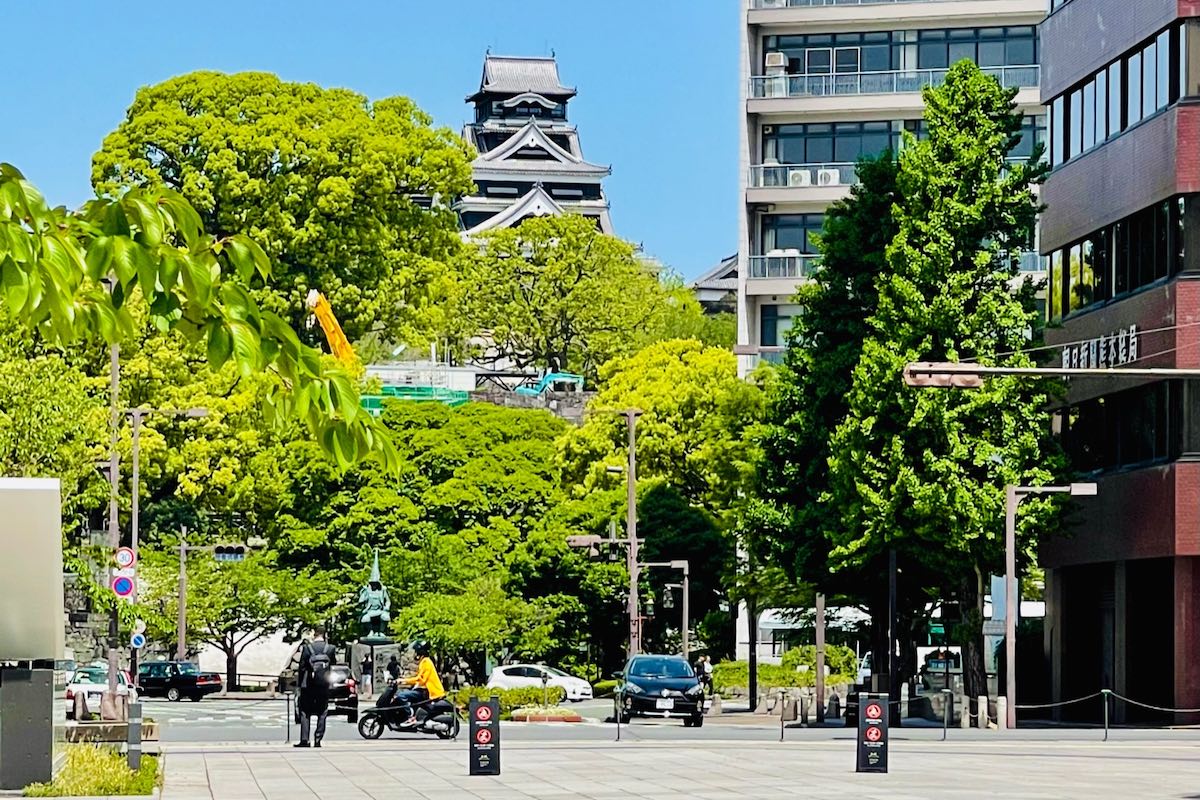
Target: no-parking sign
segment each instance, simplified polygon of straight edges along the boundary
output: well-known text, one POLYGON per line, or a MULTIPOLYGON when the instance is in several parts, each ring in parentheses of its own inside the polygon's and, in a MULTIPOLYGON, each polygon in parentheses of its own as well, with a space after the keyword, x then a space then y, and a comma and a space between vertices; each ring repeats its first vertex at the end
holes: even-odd
POLYGON ((860 693, 858 699, 858 738, 856 771, 886 773, 888 769, 888 727, 887 712, 889 700, 888 695, 872 695, 860 693))
POLYGON ((471 698, 469 705, 470 760, 469 775, 500 775, 500 732, 498 720, 500 711, 498 698, 494 697, 487 701, 471 698))
POLYGON ((125 575, 117 575, 112 578, 111 586, 112 590, 116 596, 123 599, 131 596, 134 592, 135 586, 133 578, 125 575))

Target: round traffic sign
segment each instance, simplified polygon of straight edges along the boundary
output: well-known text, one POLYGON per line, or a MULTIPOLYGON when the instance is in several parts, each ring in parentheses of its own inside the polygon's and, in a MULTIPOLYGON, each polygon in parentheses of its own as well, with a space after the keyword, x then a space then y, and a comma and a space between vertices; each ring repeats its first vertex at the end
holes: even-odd
POLYGON ((865 737, 870 743, 879 742, 882 737, 882 730, 880 726, 869 726, 865 732, 865 737))
POLYGON ((491 742, 492 737, 492 733, 490 729, 481 729, 477 731, 475 737, 478 744, 487 744, 491 742))
POLYGON ((139 649, 145 646, 146 642, 146 638, 144 634, 140 633, 135 633, 131 636, 130 643, 131 647, 135 649, 139 649))
POLYGON ((115 551, 115 560, 119 568, 126 569, 133 567, 137 560, 137 556, 131 548, 127 547, 121 547, 115 551))
POLYGON ((134 591, 134 581, 130 578, 126 576, 118 576, 112 579, 111 587, 114 593, 119 597, 123 598, 131 596, 134 591))
POLYGON ((135 634, 140 634, 144 633, 147 627, 145 621, 141 619, 137 619, 134 625, 133 630, 135 634))
POLYGON ((476 710, 476 719, 482 722, 490 721, 492 717, 492 711, 490 706, 484 705, 479 705, 476 710))
POLYGON ((874 702, 867 705, 865 711, 866 718, 877 720, 882 718, 882 709, 880 704, 874 702))

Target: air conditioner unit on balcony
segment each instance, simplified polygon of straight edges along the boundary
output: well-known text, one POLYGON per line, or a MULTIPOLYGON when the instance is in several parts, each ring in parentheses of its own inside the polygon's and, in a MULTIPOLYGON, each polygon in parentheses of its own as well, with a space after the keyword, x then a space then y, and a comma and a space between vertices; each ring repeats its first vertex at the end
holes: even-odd
POLYGON ((768 52, 765 57, 765 65, 768 75, 775 74, 782 74, 787 68, 787 57, 785 53, 781 52, 768 52))
POLYGON ((840 174, 838 169, 821 169, 817 171, 817 179, 818 185, 823 187, 830 186, 834 186, 840 184, 840 174))
POLYGON ((810 170, 806 169, 791 169, 788 173, 788 185, 792 187, 808 187, 812 185, 812 178, 810 170))

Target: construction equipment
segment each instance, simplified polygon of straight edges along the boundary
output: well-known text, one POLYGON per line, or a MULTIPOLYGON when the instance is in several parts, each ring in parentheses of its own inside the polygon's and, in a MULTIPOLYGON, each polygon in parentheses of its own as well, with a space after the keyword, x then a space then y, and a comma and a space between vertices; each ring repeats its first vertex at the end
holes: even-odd
POLYGON ((357 366, 358 358, 344 333, 333 312, 331 305, 325 296, 314 288, 307 296, 306 304, 313 312, 323 330, 331 351, 336 358, 348 367, 357 366))

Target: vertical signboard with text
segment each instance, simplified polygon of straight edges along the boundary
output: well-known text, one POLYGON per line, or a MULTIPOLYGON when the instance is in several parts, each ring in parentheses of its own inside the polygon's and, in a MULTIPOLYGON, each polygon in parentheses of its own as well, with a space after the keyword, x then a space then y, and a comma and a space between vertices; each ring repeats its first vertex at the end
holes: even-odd
POLYGON ((858 700, 857 772, 871 772, 886 773, 888 769, 888 731, 887 712, 889 700, 888 696, 859 693, 858 700))
POLYGON ((494 697, 487 701, 472 697, 469 704, 469 724, 470 754, 469 775, 500 775, 500 729, 499 724, 500 710, 498 698, 494 697))

